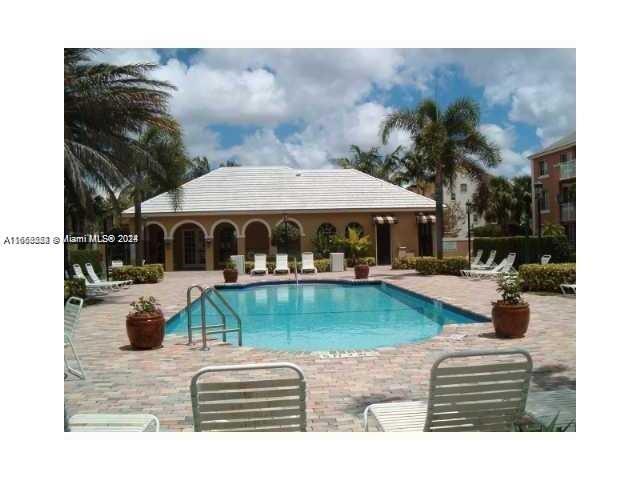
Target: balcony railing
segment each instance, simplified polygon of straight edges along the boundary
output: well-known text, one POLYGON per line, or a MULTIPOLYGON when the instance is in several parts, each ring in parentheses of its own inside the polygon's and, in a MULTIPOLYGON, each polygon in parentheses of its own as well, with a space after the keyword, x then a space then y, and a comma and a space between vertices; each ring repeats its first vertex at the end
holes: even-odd
POLYGON ((561 222, 572 222, 576 221, 576 203, 560 203, 560 218, 561 222))
POLYGON ((573 160, 567 161, 560 163, 560 179, 567 179, 576 177, 576 162, 574 158, 573 160))

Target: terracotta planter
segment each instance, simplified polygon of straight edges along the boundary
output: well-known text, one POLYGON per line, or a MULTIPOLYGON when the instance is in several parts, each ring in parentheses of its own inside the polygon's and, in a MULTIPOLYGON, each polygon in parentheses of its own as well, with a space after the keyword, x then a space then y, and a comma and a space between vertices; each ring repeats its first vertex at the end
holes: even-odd
POLYGON ((365 264, 358 264, 354 266, 355 274, 355 278, 358 279, 367 279, 369 274, 369 266, 365 264))
POLYGON ((497 337, 506 338, 520 338, 524 336, 528 328, 530 316, 530 309, 528 303, 516 304, 518 305, 505 304, 500 301, 493 303, 492 314, 492 320, 495 332, 497 337))
POLYGON ((223 272, 225 283, 233 283, 237 282, 238 276, 238 271, 233 269, 224 269, 223 272))
POLYGON ((126 327, 128 336, 132 347, 139 349, 149 349, 162 346, 165 330, 165 319, 162 312, 158 311, 159 312, 147 314, 128 314, 126 321, 126 327))

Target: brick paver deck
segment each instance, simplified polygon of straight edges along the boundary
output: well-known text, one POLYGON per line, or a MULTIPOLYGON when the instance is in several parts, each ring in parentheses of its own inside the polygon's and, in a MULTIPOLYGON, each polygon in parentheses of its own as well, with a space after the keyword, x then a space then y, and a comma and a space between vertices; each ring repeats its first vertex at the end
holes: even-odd
MULTIPOLYGON (((447 325, 439 336, 418 343, 376 350, 360 356, 331 358, 315 353, 277 352, 212 343, 209 352, 186 346, 185 337, 168 335, 162 348, 150 351, 130 350, 125 328, 125 319, 131 301, 141 295, 153 295, 160 301, 167 319, 186 305, 186 288, 193 283, 210 284, 222 282, 222 272, 169 272, 161 283, 153 285, 136 285, 127 290, 113 294, 103 301, 85 307, 73 340, 87 374, 87 380, 71 378, 65 381, 65 398, 69 413, 153 413, 159 417, 162 431, 192 431, 189 380, 199 368, 207 365, 287 361, 295 363, 303 369, 308 383, 308 429, 314 431, 362 431, 362 412, 368 404, 385 400, 407 400, 424 399, 427 391, 429 370, 435 358, 445 352, 478 349, 525 348, 533 356, 535 371, 531 391, 569 387, 575 389, 576 369, 575 344, 576 304, 574 298, 557 295, 525 294, 531 306, 531 321, 526 338, 507 340, 495 338, 491 323, 447 325)), ((496 299, 495 284, 490 281, 475 281, 449 276, 423 277, 412 271, 393 271, 386 267, 374 267, 370 276, 490 317, 491 301, 496 299)), ((350 272, 318 274, 318 278, 353 278, 350 272)), ((242 275, 239 280, 244 282, 257 280, 242 275)))

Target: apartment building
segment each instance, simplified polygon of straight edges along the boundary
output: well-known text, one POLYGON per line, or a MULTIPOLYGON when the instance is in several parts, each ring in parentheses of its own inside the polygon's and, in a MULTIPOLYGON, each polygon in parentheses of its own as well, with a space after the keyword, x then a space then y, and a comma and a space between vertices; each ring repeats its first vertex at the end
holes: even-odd
POLYGON ((568 135, 529 157, 531 163, 534 223, 534 230, 537 234, 538 214, 542 226, 549 224, 559 224, 563 226, 570 242, 575 246, 576 240, 576 132, 574 131, 568 135))

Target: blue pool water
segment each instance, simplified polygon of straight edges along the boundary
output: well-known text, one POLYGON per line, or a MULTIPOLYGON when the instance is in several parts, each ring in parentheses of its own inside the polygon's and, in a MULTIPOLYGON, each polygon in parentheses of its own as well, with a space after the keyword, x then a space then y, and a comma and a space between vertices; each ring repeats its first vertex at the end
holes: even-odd
MULTIPOLYGON (((479 322, 484 318, 470 315, 436 301, 410 293, 386 284, 304 283, 299 285, 287 283, 221 289, 220 291, 243 321, 243 346, 293 351, 346 350, 368 349, 414 342, 430 338, 438 334, 445 324, 479 322)), ((187 314, 185 309, 170 319, 167 325, 167 333, 187 334, 187 314)), ((194 325, 200 325, 200 301, 191 304, 194 325)), ((220 323, 220 318, 214 313, 214 309, 206 306, 207 324, 220 323)), ((236 333, 231 333, 226 340, 232 343, 237 343, 236 333)), ((235 326, 234 318, 227 314, 229 325, 235 326)))

